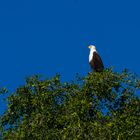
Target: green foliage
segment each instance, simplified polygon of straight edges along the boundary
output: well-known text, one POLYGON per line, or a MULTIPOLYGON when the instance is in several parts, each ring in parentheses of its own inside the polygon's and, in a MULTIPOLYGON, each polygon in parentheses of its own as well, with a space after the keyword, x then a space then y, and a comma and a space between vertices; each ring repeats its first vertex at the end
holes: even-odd
POLYGON ((136 95, 136 94, 140 88, 140 83, 139 79, 135 75, 124 70, 121 74, 112 72, 112 69, 107 69, 100 73, 96 72, 90 73, 85 77, 78 77, 76 81, 69 83, 62 83, 61 84, 59 74, 50 79, 41 80, 39 76, 35 76, 27 78, 25 85, 20 87, 13 93, 7 99, 8 103, 8 107, 1 119, 0 126, 1 124, 1 135, 3 139, 18 140, 60 140, 105 140, 136 140, 140 139, 140 99, 136 95))

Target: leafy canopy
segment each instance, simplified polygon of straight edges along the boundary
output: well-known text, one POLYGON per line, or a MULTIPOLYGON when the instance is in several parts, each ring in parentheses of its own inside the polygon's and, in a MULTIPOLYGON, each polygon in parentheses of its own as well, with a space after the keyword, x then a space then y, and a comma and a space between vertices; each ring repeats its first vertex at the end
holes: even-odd
POLYGON ((35 76, 27 78, 25 85, 17 88, 15 92, 11 94, 7 99, 8 103, 8 107, 3 115, 0 120, 1 130, 1 136, 3 139, 20 140, 18 139, 27 140, 43 140, 41 139, 50 140, 79 140, 83 139, 88 140, 92 139, 97 140, 125 140, 140 139, 140 100, 136 94, 140 88, 140 80, 134 74, 130 73, 125 70, 121 73, 117 73, 112 71, 112 69, 107 69, 100 73, 97 72, 91 73, 84 77, 77 76, 76 81, 69 83, 61 83, 59 74, 53 77, 54 78, 42 80, 39 76, 35 76))

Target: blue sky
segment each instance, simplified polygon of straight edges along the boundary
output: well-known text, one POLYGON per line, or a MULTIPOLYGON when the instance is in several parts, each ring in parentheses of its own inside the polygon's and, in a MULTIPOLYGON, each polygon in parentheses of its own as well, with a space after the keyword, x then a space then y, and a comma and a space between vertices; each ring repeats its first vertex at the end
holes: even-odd
MULTIPOLYGON (((86 75, 90 70, 88 62, 88 57, 89 51, 87 46, 91 44, 95 45, 103 60, 105 67, 114 66, 115 71, 120 71, 125 68, 140 75, 140 54, 139 56, 140 48, 140 12, 139 3, 135 1, 123 1, 79 0, 62 0, 28 1, 11 0, 7 1, 0 1, 0 60, 1 64, 0 75, 0 87, 4 86, 8 88, 10 92, 20 85, 24 85, 24 78, 31 75, 40 74, 47 78, 53 76, 57 73, 60 73, 62 81, 71 81, 77 72, 81 75, 86 75)), ((1 104, 0 109, 2 113, 6 107, 6 103, 0 100, 1 104)))

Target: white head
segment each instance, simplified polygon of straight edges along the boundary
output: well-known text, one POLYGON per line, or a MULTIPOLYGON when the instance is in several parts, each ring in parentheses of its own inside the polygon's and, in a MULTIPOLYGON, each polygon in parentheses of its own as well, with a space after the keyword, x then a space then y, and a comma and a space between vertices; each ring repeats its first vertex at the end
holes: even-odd
POLYGON ((96 49, 97 48, 93 45, 88 46, 89 50, 90 48, 89 58, 89 62, 92 60, 93 56, 93 52, 97 52, 96 49))
POLYGON ((96 47, 93 45, 91 45, 87 47, 91 50, 96 50, 96 47))

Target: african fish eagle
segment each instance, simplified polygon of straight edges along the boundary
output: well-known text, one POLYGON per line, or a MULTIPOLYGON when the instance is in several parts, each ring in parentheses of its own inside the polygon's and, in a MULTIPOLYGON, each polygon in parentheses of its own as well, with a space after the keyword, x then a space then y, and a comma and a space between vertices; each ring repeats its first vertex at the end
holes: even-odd
POLYGON ((96 47, 93 45, 88 46, 89 50, 90 48, 89 59, 89 63, 91 67, 94 71, 99 72, 103 71, 104 67, 103 63, 101 58, 96 50, 96 47))

